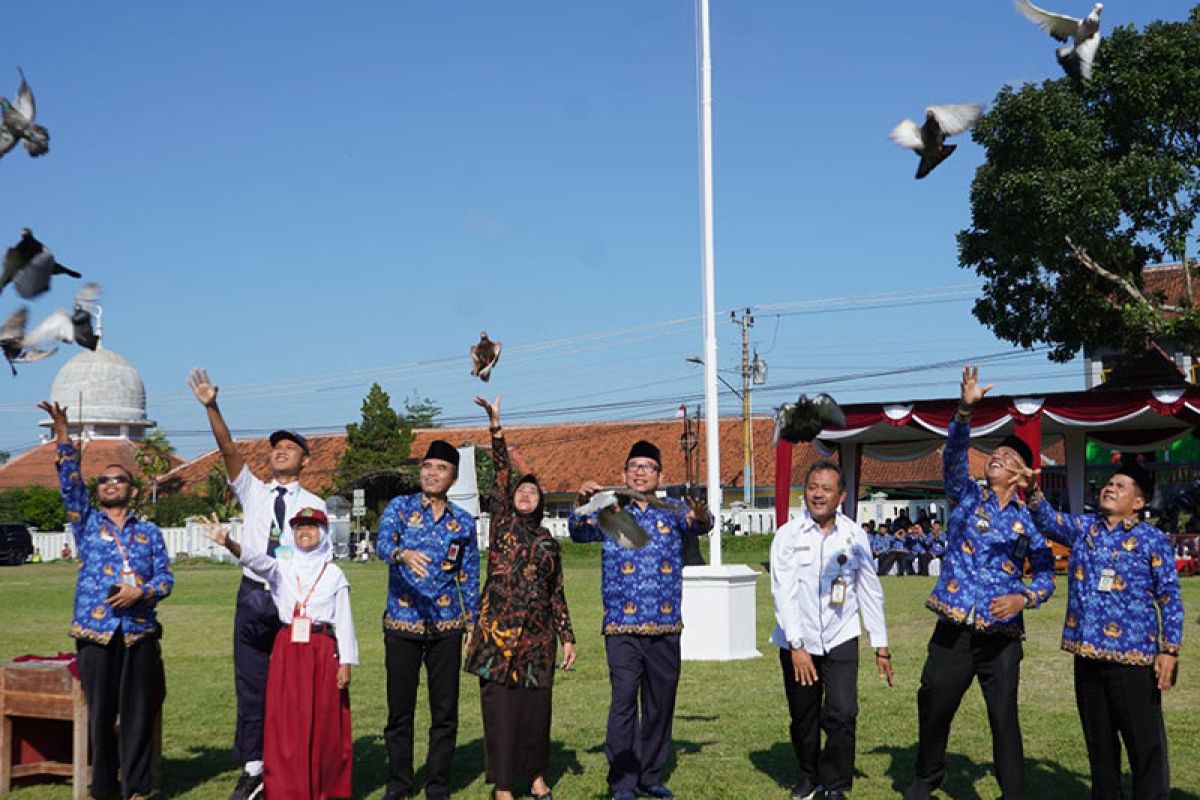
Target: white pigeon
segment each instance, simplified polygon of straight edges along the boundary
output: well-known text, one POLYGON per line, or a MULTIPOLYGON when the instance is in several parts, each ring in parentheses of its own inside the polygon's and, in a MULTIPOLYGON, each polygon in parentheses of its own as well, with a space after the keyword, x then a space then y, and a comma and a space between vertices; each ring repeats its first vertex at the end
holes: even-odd
POLYGON ((1034 5, 1026 0, 1015 0, 1017 9, 1026 17, 1052 36, 1056 41, 1065 42, 1074 41, 1056 49, 1057 60, 1068 75, 1078 80, 1091 80, 1093 61, 1101 39, 1099 29, 1103 3, 1095 3, 1090 13, 1081 19, 1047 11, 1034 5))
POLYGON ((982 105, 973 103, 935 105, 927 107, 924 124, 919 126, 910 119, 904 119, 891 131, 890 138, 900 146, 914 150, 921 159, 915 177, 920 180, 927 175, 956 149, 956 145, 943 143, 946 137, 962 133, 974 125, 982 113, 982 105))
POLYGON ((100 295, 100 286, 95 283, 87 283, 75 296, 75 307, 73 313, 61 308, 54 311, 24 336, 22 344, 24 353, 53 352, 59 343, 75 343, 94 351, 98 342, 92 328, 91 313, 95 308, 100 295))

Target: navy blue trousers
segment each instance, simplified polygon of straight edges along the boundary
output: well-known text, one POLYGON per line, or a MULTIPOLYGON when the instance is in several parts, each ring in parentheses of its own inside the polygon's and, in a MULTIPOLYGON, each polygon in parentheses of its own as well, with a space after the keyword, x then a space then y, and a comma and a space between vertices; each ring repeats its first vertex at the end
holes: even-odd
POLYGON ((266 688, 270 655, 280 624, 277 611, 269 591, 262 584, 243 577, 238 593, 234 626, 234 669, 237 706, 237 722, 233 750, 234 758, 240 763, 262 760, 266 688))
POLYGON ((608 784, 613 792, 661 785, 663 772, 671 751, 673 716, 681 663, 680 634, 657 635, 607 635, 605 641, 611 688, 611 700, 607 726, 605 751, 609 764, 608 784))

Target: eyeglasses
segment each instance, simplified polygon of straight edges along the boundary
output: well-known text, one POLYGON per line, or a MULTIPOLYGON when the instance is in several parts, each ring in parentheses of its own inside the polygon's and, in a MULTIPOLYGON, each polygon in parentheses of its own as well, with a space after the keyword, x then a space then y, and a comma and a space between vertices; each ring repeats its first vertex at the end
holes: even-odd
POLYGON ((626 465, 626 470, 632 473, 641 472, 645 472, 649 473, 658 472, 660 468, 657 464, 644 462, 642 463, 630 463, 626 465))
POLYGON ((97 480, 98 485, 113 484, 126 484, 130 482, 128 477, 122 476, 100 476, 97 480))

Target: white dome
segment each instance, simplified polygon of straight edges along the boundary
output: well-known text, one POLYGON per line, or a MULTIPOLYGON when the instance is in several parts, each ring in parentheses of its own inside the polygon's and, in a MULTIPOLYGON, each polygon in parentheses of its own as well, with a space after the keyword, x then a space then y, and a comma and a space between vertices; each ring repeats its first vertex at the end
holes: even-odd
POLYGON ((94 351, 83 350, 64 364, 55 377, 50 390, 50 400, 68 407, 71 424, 93 422, 146 423, 146 405, 144 385, 137 370, 121 356, 100 346, 94 351))

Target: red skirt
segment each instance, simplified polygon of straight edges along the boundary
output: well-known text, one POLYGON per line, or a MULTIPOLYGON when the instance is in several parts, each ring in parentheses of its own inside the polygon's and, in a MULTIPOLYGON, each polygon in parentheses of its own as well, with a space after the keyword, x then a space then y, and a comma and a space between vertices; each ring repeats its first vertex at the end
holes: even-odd
POLYGON ((335 641, 327 635, 313 632, 309 644, 291 644, 291 627, 284 627, 278 632, 273 646, 267 683, 264 740, 264 789, 267 800, 320 800, 351 797, 352 750, 351 721, 348 691, 338 689, 336 681, 338 666, 335 641))

